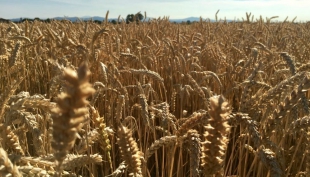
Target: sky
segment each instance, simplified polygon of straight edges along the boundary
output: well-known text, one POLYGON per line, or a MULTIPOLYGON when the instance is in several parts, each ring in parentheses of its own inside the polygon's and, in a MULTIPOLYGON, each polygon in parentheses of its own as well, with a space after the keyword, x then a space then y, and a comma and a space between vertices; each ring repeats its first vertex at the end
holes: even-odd
POLYGON ((97 16, 105 17, 107 11, 109 11, 109 18, 116 18, 120 15, 122 18, 126 18, 127 14, 134 14, 141 11, 142 15, 145 11, 148 17, 156 18, 160 17, 169 16, 170 19, 180 19, 188 17, 198 17, 215 19, 215 14, 217 10, 220 10, 218 14, 218 19, 225 19, 223 18, 234 20, 246 18, 246 12, 251 12, 255 19, 262 15, 263 18, 275 16, 280 16, 276 20, 283 21, 288 15, 288 20, 292 20, 297 16, 296 21, 310 21, 310 0, 0 0, 0 18, 10 19, 15 18, 31 18, 38 17, 44 19, 44 18, 63 17, 74 17, 97 16))

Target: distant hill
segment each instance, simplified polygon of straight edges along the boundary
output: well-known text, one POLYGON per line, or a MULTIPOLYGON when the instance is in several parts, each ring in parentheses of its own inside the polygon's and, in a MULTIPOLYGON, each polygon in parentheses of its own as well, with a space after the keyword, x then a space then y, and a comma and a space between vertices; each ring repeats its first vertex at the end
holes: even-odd
POLYGON ((200 21, 200 18, 198 17, 186 17, 188 18, 178 19, 170 19, 170 21, 179 23, 184 22, 191 21, 189 22, 200 21))
MULTIPOLYGON (((90 20, 94 20, 95 22, 95 20, 102 21, 106 18, 102 17, 96 16, 91 17, 89 16, 86 16, 82 17, 55 17, 51 19, 61 20, 65 19, 69 20, 73 22, 80 20, 78 19, 86 21, 90 20)), ((108 20, 112 20, 114 19, 110 19, 108 20)))
POLYGON ((20 18, 16 18, 12 19, 7 19, 13 22, 19 22, 20 20, 20 18))

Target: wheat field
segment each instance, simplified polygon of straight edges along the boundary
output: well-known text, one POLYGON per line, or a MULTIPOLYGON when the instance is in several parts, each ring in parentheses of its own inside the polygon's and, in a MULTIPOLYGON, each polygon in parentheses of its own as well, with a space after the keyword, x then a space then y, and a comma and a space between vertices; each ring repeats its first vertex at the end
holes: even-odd
POLYGON ((242 21, 227 22, 216 18, 216 22, 202 19, 189 25, 170 23, 167 17, 127 24, 119 18, 119 24, 112 24, 107 21, 99 24, 89 21, 70 22, 65 20, 46 23, 40 21, 17 23, 0 23, 0 109, 0 176, 73 176, 196 177, 218 176, 241 177, 292 177, 310 176, 310 119, 309 115, 310 63, 310 23, 295 23, 294 20, 274 23, 271 18, 256 18, 248 13, 242 21))

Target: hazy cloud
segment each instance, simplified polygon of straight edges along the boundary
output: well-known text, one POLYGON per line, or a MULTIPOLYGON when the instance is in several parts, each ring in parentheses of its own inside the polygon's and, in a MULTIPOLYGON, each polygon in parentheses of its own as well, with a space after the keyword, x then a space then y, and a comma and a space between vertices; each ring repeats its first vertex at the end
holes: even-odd
POLYGON ((279 20, 284 19, 288 16, 291 18, 298 16, 297 20, 309 20, 308 9, 310 1, 306 0, 220 0, 165 0, 111 0, 26 0, 1 0, 0 11, 0 17, 4 18, 35 17, 39 17, 43 18, 61 16, 104 16, 109 9, 109 17, 116 18, 120 15, 124 18, 129 14, 141 11, 143 14, 146 10, 148 17, 170 16, 170 19, 192 17, 214 18, 216 11, 220 9, 218 16, 223 19, 225 18, 230 19, 245 17, 245 12, 251 12, 255 17, 259 17, 261 15, 264 17, 279 16, 279 20))

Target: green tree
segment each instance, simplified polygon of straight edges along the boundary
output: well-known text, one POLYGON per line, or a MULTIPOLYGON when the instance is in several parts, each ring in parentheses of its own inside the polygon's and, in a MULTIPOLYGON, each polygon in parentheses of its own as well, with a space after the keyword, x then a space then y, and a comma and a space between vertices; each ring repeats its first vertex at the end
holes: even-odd
POLYGON ((94 20, 95 23, 99 24, 103 23, 99 20, 94 20))
POLYGON ((132 14, 128 14, 126 18, 126 22, 127 24, 134 21, 134 15, 132 14))
POLYGON ((22 22, 28 21, 29 22, 33 22, 35 20, 28 18, 24 18, 23 17, 22 22))
POLYGON ((144 17, 140 12, 135 15, 136 16, 136 20, 142 21, 144 17))
POLYGON ((117 24, 117 21, 113 19, 111 22, 113 24, 117 24))
POLYGON ((36 18, 35 16, 34 21, 41 21, 41 19, 37 17, 36 18))
POLYGON ((128 14, 126 20, 126 22, 127 24, 135 21, 138 23, 138 22, 143 20, 144 16, 139 12, 138 13, 134 15, 135 14, 128 14))

